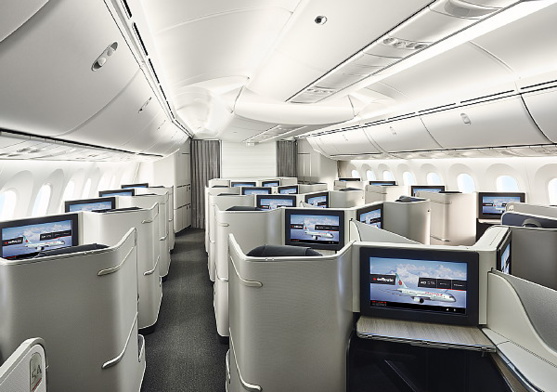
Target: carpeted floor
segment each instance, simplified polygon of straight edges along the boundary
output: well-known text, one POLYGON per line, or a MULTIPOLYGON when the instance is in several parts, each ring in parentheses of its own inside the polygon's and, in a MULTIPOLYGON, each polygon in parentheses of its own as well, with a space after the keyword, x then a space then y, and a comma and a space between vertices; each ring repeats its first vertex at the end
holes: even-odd
POLYGON ((212 302, 213 298, 212 283, 209 279, 207 267, 207 255, 204 248, 204 230, 187 229, 176 236, 176 243, 167 280, 163 284, 163 300, 156 328, 154 332, 146 336, 146 348, 147 366, 141 392, 220 392, 225 390, 225 354, 229 346, 220 342, 216 329, 212 302))

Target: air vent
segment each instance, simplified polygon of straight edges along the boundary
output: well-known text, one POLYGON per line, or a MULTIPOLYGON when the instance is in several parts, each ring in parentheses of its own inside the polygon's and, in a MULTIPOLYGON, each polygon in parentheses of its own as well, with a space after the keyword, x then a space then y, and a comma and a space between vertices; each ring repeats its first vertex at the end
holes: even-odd
POLYGON ((141 47, 145 55, 148 56, 148 52, 145 45, 143 40, 135 23, 133 23, 132 28, 141 47))
POLYGON ((151 71, 155 78, 157 83, 158 84, 160 85, 161 83, 159 78, 152 63, 151 59, 148 59, 148 62, 151 69, 151 71))
POLYGON ((475 5, 459 0, 447 0, 443 5, 443 11, 449 15, 454 16, 460 18, 481 18, 490 14, 498 10, 498 8, 494 8, 475 5))
POLYGON ((106 63, 110 57, 114 54, 118 47, 118 42, 114 42, 106 48, 103 52, 93 63, 91 67, 91 70, 95 72, 102 68, 106 63))
POLYGON ((456 103, 450 103, 452 104, 448 104, 430 108, 421 110, 418 111, 419 114, 421 114, 434 111, 443 110, 452 107, 456 105, 456 103))
POLYGON ((412 113, 409 113, 388 118, 388 121, 393 121, 405 118, 410 117, 415 115, 415 112, 410 112, 412 113))
POLYGON ((123 6, 125 11, 128 18, 130 18, 132 17, 132 13, 130 8, 126 0, 121 0, 123 6))

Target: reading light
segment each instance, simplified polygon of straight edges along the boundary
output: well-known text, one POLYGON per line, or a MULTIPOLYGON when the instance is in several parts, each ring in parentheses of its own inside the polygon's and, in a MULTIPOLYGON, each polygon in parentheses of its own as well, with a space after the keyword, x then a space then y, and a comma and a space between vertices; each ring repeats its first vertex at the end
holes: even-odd
POLYGON ((322 25, 326 23, 327 21, 327 17, 325 16, 317 16, 314 21, 315 21, 316 24, 322 25))
POLYGON ((464 124, 469 125, 471 125, 471 121, 469 117, 464 113, 460 113, 460 115, 464 123, 464 124))
POLYGON ((93 63, 91 69, 92 71, 96 71, 103 67, 107 61, 108 57, 112 56, 117 49, 119 43, 115 42, 114 42, 106 48, 103 52, 93 63))

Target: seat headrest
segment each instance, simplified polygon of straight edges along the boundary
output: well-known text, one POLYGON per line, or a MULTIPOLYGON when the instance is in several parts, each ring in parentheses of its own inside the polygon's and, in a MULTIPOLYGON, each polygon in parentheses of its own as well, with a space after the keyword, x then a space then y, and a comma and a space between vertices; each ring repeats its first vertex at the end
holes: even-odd
POLYGON ((262 245, 253 249, 247 253, 247 256, 258 257, 269 257, 304 256, 322 256, 322 254, 308 247, 302 247, 287 245, 262 245))
POLYGON ((252 206, 234 206, 227 208, 226 211, 264 211, 261 208, 252 206))
POLYGON ((107 245, 95 243, 86 244, 74 246, 70 246, 49 250, 44 250, 38 253, 36 257, 40 257, 65 254, 89 251, 108 248, 107 245))
POLYGON ((408 196, 401 196, 395 201, 398 202, 410 202, 421 201, 424 199, 408 196))

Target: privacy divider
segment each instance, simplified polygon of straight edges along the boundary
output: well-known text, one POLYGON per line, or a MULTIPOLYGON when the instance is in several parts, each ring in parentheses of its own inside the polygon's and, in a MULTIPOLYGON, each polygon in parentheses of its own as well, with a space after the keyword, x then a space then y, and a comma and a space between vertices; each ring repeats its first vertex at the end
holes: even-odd
POLYGON ((367 181, 351 180, 334 180, 334 190, 338 190, 348 188, 353 188, 364 189, 366 184, 367 184, 367 181))
POLYGON ((540 205, 536 205, 525 203, 508 203, 506 207, 506 212, 514 212, 542 216, 554 218, 557 218, 557 210, 554 206, 540 205))
POLYGON ((370 185, 366 185, 365 190, 365 204, 380 201, 394 201, 400 197, 404 195, 408 195, 409 191, 407 186, 386 186, 370 185))
POLYGON ((140 388, 145 368, 144 338, 138 334, 137 317, 137 265, 136 229, 130 229, 118 243, 108 248, 19 260, 0 259, 0 281, 7 283, 2 285, 4 301, 0 301, 0 353, 12 353, 19 344, 30 336, 41 336, 44 340, 49 362, 48 375, 48 388, 53 391, 112 391, 137 392, 140 388))
POLYGON ((255 206, 255 195, 242 195, 226 194, 228 195, 217 196, 209 195, 208 202, 208 219, 206 222, 206 233, 208 233, 209 245, 207 252, 208 252, 208 268, 210 280, 214 282, 215 281, 216 235, 216 219, 215 214, 216 208, 223 210, 233 206, 255 206))
POLYGON ((246 252, 262 244, 279 245, 283 243, 282 232, 283 222, 283 209, 277 209, 266 211, 222 211, 217 206, 215 211, 216 217, 216 242, 214 300, 213 302, 217 329, 219 336, 229 336, 228 324, 228 283, 229 279, 228 262, 229 258, 228 239, 229 235, 233 234, 240 248, 246 252))
MULTIPOLYGON (((313 184, 299 184, 299 193, 301 194, 314 192, 323 191, 327 191, 329 186, 325 183, 315 183, 313 184)), ((291 184, 294 185, 296 184, 291 184)))
POLYGON ((159 251, 160 257, 159 272, 160 276, 164 278, 168 275, 171 260, 170 255, 169 232, 173 230, 173 225, 169 225, 168 218, 168 210, 167 206, 168 198, 168 194, 164 195, 149 195, 127 196, 118 196, 118 207, 138 207, 147 209, 151 209, 155 203, 159 203, 159 213, 157 217, 159 228, 159 238, 158 236, 160 250, 159 251))
POLYGON ((329 203, 331 208, 347 208, 356 206, 360 206, 364 204, 364 190, 350 190, 342 191, 336 190, 334 191, 329 191, 329 203))
POLYGON ((47 391, 46 371, 47 369, 46 356, 44 348, 45 344, 44 340, 40 338, 32 338, 25 340, 4 362, 0 357, 0 363, 3 363, 0 367, 0 390, 10 392, 24 391, 43 392, 47 391))
POLYGON ((557 250, 557 229, 522 227, 510 227, 511 235, 511 272, 514 276, 557 290, 557 264, 556 260, 557 250))
POLYGON ((231 193, 240 195, 240 188, 229 188, 229 180, 224 180, 214 179, 209 181, 209 183, 219 180, 220 183, 226 181, 226 186, 222 185, 212 185, 215 186, 211 188, 207 187, 205 189, 205 198, 204 203, 205 209, 204 213, 205 223, 205 248, 206 252, 209 252, 209 246, 210 242, 209 238, 210 216, 211 212, 209 200, 209 196, 215 196, 219 194, 224 193, 230 194, 231 193))
POLYGON ((419 192, 418 196, 425 198, 430 200, 431 214, 431 244, 460 245, 470 245, 474 244, 476 236, 476 201, 477 197, 475 193, 447 193, 425 192, 419 192))
MULTIPOLYGON (((150 187, 146 189, 146 193, 154 193, 158 195, 166 195, 167 197, 166 204, 167 208, 168 232, 169 237, 168 240, 170 249, 173 250, 175 245, 174 215, 174 200, 175 196, 173 187, 150 187)), ((143 190, 138 190, 141 196, 143 190)))
POLYGON ((230 349, 227 355, 227 391, 233 392, 262 390, 266 392, 300 391, 341 392, 346 390, 347 344, 352 328, 353 315, 351 308, 351 270, 352 256, 349 244, 336 254, 328 256, 247 257, 231 234, 229 241, 231 258, 229 264, 230 324, 230 349))
POLYGON ((431 210, 430 201, 421 199, 417 201, 403 202, 383 202, 384 211, 383 228, 387 230, 424 244, 430 244, 431 210))
POLYGON ((88 212, 83 212, 83 243, 100 243, 112 246, 131 228, 136 229, 137 241, 137 263, 138 301, 138 329, 153 328, 157 321, 162 300, 162 283, 159 270, 161 257, 159 241, 160 235, 157 222, 159 213, 159 204, 155 203, 151 208, 100 213, 88 212))
POLYGON ((557 323, 557 292, 552 289, 512 276, 496 271, 488 274, 488 284, 489 290, 487 328, 482 329, 486 334, 497 346, 497 354, 502 357, 504 361, 511 364, 510 368, 529 390, 540 390, 547 391, 554 390, 557 377, 557 336, 554 331, 557 323))

